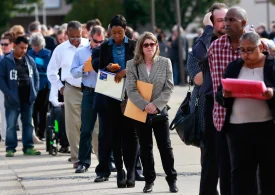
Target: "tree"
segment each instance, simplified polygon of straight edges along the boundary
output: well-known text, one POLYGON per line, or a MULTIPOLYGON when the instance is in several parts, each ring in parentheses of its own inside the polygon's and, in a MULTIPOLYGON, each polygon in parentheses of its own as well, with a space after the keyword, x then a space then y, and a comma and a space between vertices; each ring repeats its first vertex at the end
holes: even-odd
POLYGON ((72 8, 71 10, 65 18, 66 23, 67 22, 73 20, 77 20, 83 23, 85 23, 89 20, 97 18, 100 19, 101 22, 103 26, 107 27, 111 19, 114 15, 120 14, 124 15, 124 10, 122 5, 121 0, 67 0, 67 3, 72 3, 72 8))
POLYGON ((2 32, 7 29, 9 22, 12 17, 14 17, 14 13, 18 12, 22 13, 25 12, 29 13, 33 11, 33 10, 31 7, 30 9, 24 8, 18 8, 17 6, 18 4, 22 4, 23 2, 28 3, 39 3, 37 4, 41 5, 41 0, 24 0, 26 1, 18 0, 1 0, 0 3, 0 32, 2 32))

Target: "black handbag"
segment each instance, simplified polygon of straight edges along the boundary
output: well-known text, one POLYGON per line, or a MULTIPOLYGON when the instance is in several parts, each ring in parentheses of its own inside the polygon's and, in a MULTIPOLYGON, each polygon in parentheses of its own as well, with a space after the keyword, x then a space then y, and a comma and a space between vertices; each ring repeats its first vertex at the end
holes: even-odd
POLYGON ((191 94, 190 87, 186 97, 180 106, 175 117, 171 123, 169 129, 172 130, 176 129, 177 132, 182 141, 187 145, 191 145, 193 146, 200 147, 201 134, 198 127, 197 116, 198 118, 198 106, 199 96, 196 97, 195 105, 195 109, 191 114, 190 107, 191 98, 191 94))

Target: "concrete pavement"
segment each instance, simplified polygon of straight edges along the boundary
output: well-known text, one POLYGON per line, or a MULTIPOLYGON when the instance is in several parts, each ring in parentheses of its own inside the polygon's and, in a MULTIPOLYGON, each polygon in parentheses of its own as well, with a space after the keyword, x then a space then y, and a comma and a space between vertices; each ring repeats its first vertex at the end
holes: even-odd
MULTIPOLYGON (((70 154, 60 154, 53 156, 48 155, 45 150, 45 145, 35 145, 36 148, 42 151, 42 155, 33 157, 23 156, 23 152, 21 151, 22 145, 20 141, 14 158, 5 158, 5 147, 3 142, 0 142, 0 195, 15 195, 32 194, 30 195, 43 194, 47 195, 54 194, 68 195, 72 194, 76 195, 81 194, 101 195, 110 194, 143 194, 142 190, 144 186, 144 182, 136 182, 136 187, 128 189, 118 189, 116 186, 116 173, 112 173, 109 181, 102 183, 94 183, 93 181, 96 176, 94 170, 97 164, 96 156, 92 154, 92 164, 88 172, 81 174, 75 174, 71 164, 67 160, 70 154)), ((184 145, 179 138, 176 132, 172 131, 171 134, 172 145, 174 150, 175 162, 175 168, 178 173, 178 180, 179 194, 186 195, 198 195, 200 175, 200 149, 193 147, 184 145)), ((169 190, 162 167, 158 150, 154 144, 155 167, 158 174, 155 184, 153 194, 170 194, 169 190)), ((186 94, 188 87, 176 87, 169 104, 171 106, 170 115, 170 119, 173 119, 176 111, 186 94)))

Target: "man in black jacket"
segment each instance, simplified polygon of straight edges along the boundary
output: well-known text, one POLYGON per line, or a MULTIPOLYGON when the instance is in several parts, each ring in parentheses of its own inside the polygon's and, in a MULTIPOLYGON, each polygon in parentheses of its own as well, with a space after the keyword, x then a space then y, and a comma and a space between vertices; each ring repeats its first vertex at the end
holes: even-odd
MULTIPOLYGON (((226 33, 225 31, 224 18, 226 14, 228 9, 226 5, 220 3, 216 3, 209 8, 209 12, 205 16, 203 22, 205 26, 204 32, 201 37, 197 39, 196 43, 194 44, 192 52, 196 59, 199 61, 203 75, 203 83, 201 87, 201 90, 205 98, 204 119, 205 117, 204 142, 205 147, 202 150, 202 166, 200 188, 200 195, 214 195, 218 194, 217 190, 217 186, 219 175, 219 166, 217 161, 217 157, 216 150, 217 150, 216 135, 217 131, 213 123, 213 119, 212 114, 214 102, 212 80, 209 67, 208 58, 208 50, 212 42, 218 38, 226 33)), ((223 180, 220 180, 221 188, 226 185, 223 180)))

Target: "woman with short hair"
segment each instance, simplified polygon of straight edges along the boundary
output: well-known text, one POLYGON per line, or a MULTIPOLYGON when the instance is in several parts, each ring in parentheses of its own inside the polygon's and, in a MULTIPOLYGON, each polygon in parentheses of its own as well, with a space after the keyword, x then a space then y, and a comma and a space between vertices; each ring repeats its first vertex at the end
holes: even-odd
MULTIPOLYGON (((167 104, 173 91, 174 86, 173 82, 172 65, 170 59, 159 56, 159 48, 157 39, 151 32, 145 32, 139 39, 136 46, 134 59, 127 62, 126 71, 126 90, 129 98, 139 109, 148 113, 148 115, 153 115, 161 112, 167 108, 167 104), (144 100, 137 88, 137 80, 153 84, 153 89, 152 96, 150 101, 144 100)), ((152 124, 139 122, 136 121, 136 127, 138 134, 140 146, 140 154, 144 171, 145 182, 146 182, 143 192, 146 193, 152 192, 155 178, 156 180, 156 174, 154 165, 152 129, 154 133, 161 158, 163 167, 166 174, 166 179, 169 185, 170 192, 178 192, 178 189, 176 185, 177 173, 174 167, 174 160, 173 151, 171 144, 168 118, 167 118, 152 124)))
POLYGON ((28 52, 28 55, 32 57, 34 60, 39 73, 40 81, 40 85, 38 94, 35 103, 34 102, 33 117, 34 125, 37 136, 41 139, 45 138, 44 137, 46 126, 46 117, 48 106, 48 96, 50 87, 49 84, 46 73, 47 72, 47 68, 51 55, 51 51, 47 49, 44 48, 46 44, 43 35, 40 33, 33 33, 30 37, 30 38, 29 42, 32 49, 28 52), (38 120, 38 113, 39 115, 39 123, 38 120))
POLYGON ((260 173, 258 177, 261 185, 262 195, 268 195, 275 194, 275 136, 275 98, 274 94, 275 86, 275 68, 274 58, 263 53, 263 45, 258 34, 254 32, 250 32, 242 35, 240 43, 240 47, 241 58, 230 63, 225 71, 224 78, 252 80, 255 81, 263 81, 267 88, 262 95, 266 100, 247 98, 237 98, 233 96, 231 91, 226 91, 220 84, 216 97, 216 101, 227 110, 225 120, 226 131, 231 161, 232 187, 232 194, 237 195, 249 195, 254 194, 258 191, 255 187, 255 178, 258 166, 260 173))

